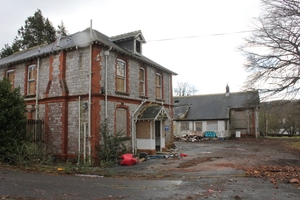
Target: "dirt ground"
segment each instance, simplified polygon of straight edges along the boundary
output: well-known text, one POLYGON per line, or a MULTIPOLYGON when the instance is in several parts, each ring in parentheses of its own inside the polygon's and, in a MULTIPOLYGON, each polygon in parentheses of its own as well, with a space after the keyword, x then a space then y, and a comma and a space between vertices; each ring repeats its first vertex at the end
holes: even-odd
POLYGON ((32 199, 36 200, 53 199, 124 199, 136 200, 143 199, 158 199, 163 200, 172 199, 176 200, 189 199, 232 199, 239 200, 266 199, 279 200, 283 199, 298 200, 300 195, 300 149, 292 148, 300 139, 294 138, 272 138, 244 139, 217 140, 211 140, 195 142, 175 142, 176 148, 169 152, 165 152, 145 161, 132 166, 125 166, 117 165, 109 169, 110 177, 101 173, 101 169, 94 168, 94 173, 86 176, 77 175, 65 176, 50 174, 31 173, 5 169, 0 168, 0 199, 32 199), (180 154, 187 157, 179 157, 180 154))
POLYGON ((263 178, 264 180, 268 180, 276 186, 276 182, 290 183, 299 188, 300 186, 300 149, 292 148, 293 144, 300 141, 299 139, 293 138, 275 138, 241 139, 217 140, 213 140, 194 142, 175 142, 176 149, 171 152, 166 153, 163 155, 175 155, 168 158, 159 158, 148 160, 134 166, 120 166, 113 168, 118 176, 143 177, 151 179, 156 178, 176 178, 183 176, 186 178, 192 178, 202 172, 212 176, 223 174, 232 170, 240 170, 239 176, 263 178), (185 154, 188 156, 177 158, 179 154, 185 154))

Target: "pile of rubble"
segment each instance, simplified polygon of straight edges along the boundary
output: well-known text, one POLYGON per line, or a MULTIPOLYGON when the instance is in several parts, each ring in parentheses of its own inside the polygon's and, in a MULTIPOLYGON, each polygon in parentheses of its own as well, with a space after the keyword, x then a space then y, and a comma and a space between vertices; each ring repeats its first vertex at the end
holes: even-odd
POLYGON ((197 142, 205 140, 209 140, 213 139, 217 140, 217 139, 221 140, 225 140, 225 138, 217 138, 216 133, 212 131, 207 131, 203 133, 204 132, 195 132, 197 131, 181 136, 174 136, 174 141, 180 141, 193 142, 197 142))

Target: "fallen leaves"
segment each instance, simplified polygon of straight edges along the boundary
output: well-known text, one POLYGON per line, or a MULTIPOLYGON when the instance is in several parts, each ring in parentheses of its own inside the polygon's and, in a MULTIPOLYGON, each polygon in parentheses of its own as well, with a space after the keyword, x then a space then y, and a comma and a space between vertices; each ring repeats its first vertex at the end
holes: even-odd
POLYGON ((279 181, 287 183, 291 183, 297 185, 297 186, 300 185, 299 176, 300 178, 300 167, 286 166, 260 166, 262 167, 258 167, 253 170, 248 170, 246 173, 246 175, 253 177, 265 178, 270 180, 271 183, 276 184, 277 184, 277 181, 279 181))

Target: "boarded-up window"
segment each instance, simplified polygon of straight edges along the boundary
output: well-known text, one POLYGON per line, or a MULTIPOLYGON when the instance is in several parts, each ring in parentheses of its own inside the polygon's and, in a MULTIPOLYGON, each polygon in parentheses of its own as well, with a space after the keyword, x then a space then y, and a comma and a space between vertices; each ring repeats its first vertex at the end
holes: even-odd
POLYGON ((124 92, 126 92, 126 63, 122 60, 118 60, 117 63, 117 78, 116 76, 117 82, 117 91, 124 92))
POLYGON ((14 70, 10 70, 6 72, 6 78, 8 78, 10 82, 10 83, 12 86, 13 89, 14 87, 14 82, 15 74, 14 70))
POLYGON ((140 95, 145 95, 145 70, 144 68, 140 68, 139 73, 139 89, 140 95))
POLYGON ((156 80, 155 78, 156 82, 155 80, 156 88, 156 98, 158 99, 162 99, 162 78, 161 74, 157 73, 156 74, 156 80))
POLYGON ((210 131, 217 131, 218 129, 218 125, 217 121, 208 121, 207 124, 207 130, 210 131))
POLYGON ((180 122, 181 128, 181 130, 189 130, 189 122, 180 122))
POLYGON ((235 111, 234 114, 234 124, 235 128, 242 129, 246 129, 248 128, 247 111, 235 111))
POLYGON ((202 122, 195 122, 196 130, 197 131, 202 131, 202 122))
POLYGON ((127 110, 122 108, 117 108, 116 111, 116 131, 117 133, 121 133, 123 136, 127 136, 127 110))
POLYGON ((28 90, 27 88, 28 94, 35 94, 36 84, 36 65, 30 65, 28 68, 28 86, 27 84, 28 90))

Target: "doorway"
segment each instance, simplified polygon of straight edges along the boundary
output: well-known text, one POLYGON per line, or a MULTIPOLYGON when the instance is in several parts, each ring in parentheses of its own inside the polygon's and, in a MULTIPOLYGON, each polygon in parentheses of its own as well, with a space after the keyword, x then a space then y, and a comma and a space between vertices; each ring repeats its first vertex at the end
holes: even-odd
POLYGON ((161 121, 155 121, 155 143, 156 151, 161 151, 161 143, 160 145, 161 141, 161 121))

